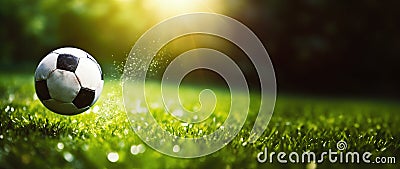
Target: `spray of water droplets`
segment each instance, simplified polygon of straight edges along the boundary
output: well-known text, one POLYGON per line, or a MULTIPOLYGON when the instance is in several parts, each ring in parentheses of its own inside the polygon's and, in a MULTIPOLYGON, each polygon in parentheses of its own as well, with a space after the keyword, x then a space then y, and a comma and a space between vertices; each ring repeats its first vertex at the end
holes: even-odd
POLYGON ((181 54, 172 60, 166 59, 156 59, 156 55, 169 55, 161 48, 175 39, 192 34, 204 34, 216 36, 227 40, 239 47, 250 59, 258 73, 261 89, 260 93, 261 97, 259 110, 257 118, 248 140, 249 144, 258 139, 266 128, 272 114, 275 102, 276 87, 274 71, 267 52, 261 42, 251 30, 241 23, 231 18, 221 15, 209 13, 192 13, 171 18, 160 23, 149 30, 140 38, 133 47, 126 61, 122 78, 124 107, 132 127, 136 134, 148 145, 159 152, 172 156, 184 158, 191 158, 203 156, 214 152, 222 148, 236 136, 245 122, 249 108, 250 99, 248 86, 241 70, 235 62, 222 52, 213 49, 203 48, 192 49, 181 54), (226 111, 228 115, 222 124, 212 112, 218 111, 216 107, 218 99, 215 91, 208 89, 201 90, 197 96, 199 103, 190 110, 183 106, 179 92, 183 78, 189 73, 198 69, 207 69, 220 75, 228 85, 230 93, 230 109, 226 111), (204 131, 196 131, 196 124, 204 121, 213 123, 216 130, 208 134, 204 131), (161 87, 147 82, 151 76, 161 76, 161 87), (194 129, 195 133, 201 133, 201 138, 187 132, 189 128, 194 129), (156 118, 167 115, 174 117, 169 120, 160 120, 156 118))

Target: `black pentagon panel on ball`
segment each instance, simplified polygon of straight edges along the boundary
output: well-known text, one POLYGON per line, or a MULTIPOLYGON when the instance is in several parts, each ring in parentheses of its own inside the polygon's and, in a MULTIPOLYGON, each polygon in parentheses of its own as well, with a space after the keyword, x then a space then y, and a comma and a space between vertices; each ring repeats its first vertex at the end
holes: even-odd
POLYGON ((74 56, 70 54, 60 54, 57 59, 57 69, 59 69, 73 72, 77 69, 79 61, 79 58, 74 56))
POLYGON ((35 84, 35 88, 37 95, 40 100, 47 100, 51 99, 47 85, 47 81, 46 80, 42 80, 40 81, 36 81, 35 84))
POLYGON ((87 88, 81 88, 77 95, 73 101, 73 103, 76 107, 80 109, 86 107, 90 106, 92 103, 95 97, 95 90, 94 90, 87 88))

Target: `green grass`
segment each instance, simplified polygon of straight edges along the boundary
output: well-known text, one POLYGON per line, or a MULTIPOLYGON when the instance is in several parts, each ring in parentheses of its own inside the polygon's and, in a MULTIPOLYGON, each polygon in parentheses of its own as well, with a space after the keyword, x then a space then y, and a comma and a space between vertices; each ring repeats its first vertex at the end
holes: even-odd
MULTIPOLYGON (((257 153, 268 147, 269 151, 299 152, 310 151, 321 153, 329 149, 336 150, 336 143, 341 140, 347 141, 348 146, 347 151, 371 152, 375 156, 395 156, 397 161, 400 159, 400 106, 397 102, 391 101, 368 100, 344 98, 323 98, 303 96, 278 95, 275 111, 267 129, 262 136, 254 145, 247 142, 256 114, 251 113, 248 117, 244 127, 236 137, 226 147, 215 153, 204 157, 193 159, 182 159, 165 156, 145 145, 131 129, 123 107, 122 100, 121 87, 118 80, 110 79, 106 80, 105 87, 100 99, 89 111, 75 116, 64 116, 53 113, 46 109, 35 96, 32 74, 11 74, 1 73, 0 80, 0 168, 262 168, 305 168, 310 166, 306 164, 278 164, 276 160, 272 163, 259 164, 256 159, 257 153), (118 161, 114 163, 110 162, 107 157, 111 153, 117 153, 119 157, 118 161), (131 153, 131 147, 140 145, 141 152, 135 155, 131 153)), ((226 117, 225 110, 230 104, 218 104, 217 111, 211 117, 217 120, 206 120, 203 125, 183 129, 179 122, 168 116, 160 110, 152 110, 163 127, 177 135, 184 136, 188 133, 196 133, 200 130, 204 131, 203 135, 215 131, 226 117)), ((399 164, 382 164, 378 165, 366 164, 331 164, 326 162, 316 166, 320 168, 328 168, 332 167, 341 168, 355 167, 398 168, 399 164)), ((193 109, 199 104, 193 98, 193 87, 187 87, 180 91, 184 98, 187 109, 193 109)), ((217 97, 223 99, 229 97, 229 93, 217 90, 217 97)), ((251 112, 255 111, 253 107, 251 112)))

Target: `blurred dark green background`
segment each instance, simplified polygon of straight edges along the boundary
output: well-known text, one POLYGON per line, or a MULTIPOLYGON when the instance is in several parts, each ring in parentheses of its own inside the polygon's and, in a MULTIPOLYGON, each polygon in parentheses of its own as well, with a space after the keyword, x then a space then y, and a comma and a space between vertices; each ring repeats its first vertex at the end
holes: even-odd
MULTIPOLYGON (((103 65, 115 65, 124 61, 135 41, 149 28, 164 19, 184 12, 199 11, 222 13, 243 22, 257 34, 268 50, 276 71, 279 92, 303 93, 379 97, 392 97, 399 98, 400 48, 400 14, 397 10, 400 2, 395 0, 391 1, 363 0, 356 1, 338 0, 276 0, 254 1, 224 0, 206 1, 204 6, 197 8, 183 5, 178 8, 171 1, 153 0, 145 1, 133 0, 3 0, 0 3, 0 18, 1 22, 0 33, 0 59, 1 71, 5 72, 16 71, 15 68, 33 71, 39 60, 52 50, 64 46, 73 46, 81 48, 89 52, 103 65)), ((250 81, 257 81, 257 76, 250 76, 250 81)), ((246 62, 244 57, 239 57, 238 62, 246 62)))

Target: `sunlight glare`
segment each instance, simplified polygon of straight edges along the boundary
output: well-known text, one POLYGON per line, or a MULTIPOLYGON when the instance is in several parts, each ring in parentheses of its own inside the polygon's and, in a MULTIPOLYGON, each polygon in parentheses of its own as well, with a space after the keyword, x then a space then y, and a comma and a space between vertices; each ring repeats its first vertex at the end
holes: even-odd
POLYGON ((154 11, 154 14, 162 18, 170 17, 176 15, 192 12, 219 12, 221 5, 218 5, 220 1, 216 0, 146 0, 144 3, 144 7, 149 10, 154 11))

